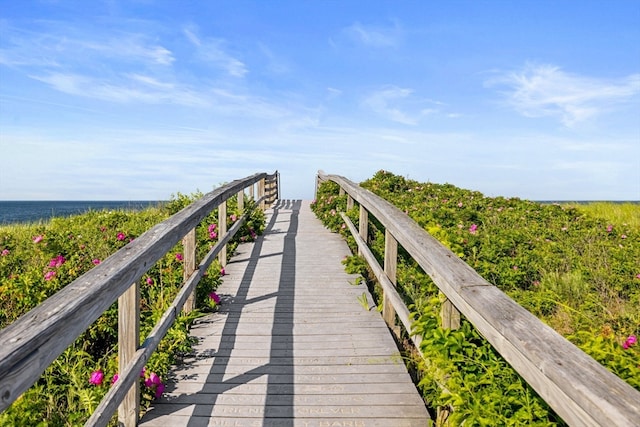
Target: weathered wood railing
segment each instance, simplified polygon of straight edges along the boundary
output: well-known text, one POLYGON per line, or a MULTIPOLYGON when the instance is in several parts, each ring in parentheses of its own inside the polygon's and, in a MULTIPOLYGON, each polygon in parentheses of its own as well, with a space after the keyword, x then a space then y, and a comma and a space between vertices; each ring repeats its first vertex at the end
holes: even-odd
POLYGON ((158 224, 30 311, 0 332, 0 411, 4 410, 35 382, 49 365, 68 347, 104 312, 117 300, 119 312, 119 379, 110 389, 96 410, 87 422, 86 426, 106 426, 118 407, 118 420, 122 425, 133 426, 137 424, 139 412, 138 389, 139 373, 182 309, 191 311, 196 286, 217 255, 224 266, 226 260, 226 245, 248 217, 249 212, 245 212, 230 229, 226 230, 226 201, 237 193, 239 210, 244 209, 245 190, 249 187, 249 198, 254 199, 254 184, 258 186, 256 205, 264 207, 278 197, 278 172, 271 175, 260 173, 234 181, 207 194, 162 223, 158 224), (177 296, 141 345, 139 339, 139 279, 182 239, 184 246, 185 280, 177 296), (219 240, 195 269, 195 227, 217 207, 219 222, 219 240))
MULTIPOLYGON (((406 215, 386 201, 345 178, 319 171, 316 185, 323 181, 332 181, 338 184, 342 194, 347 193, 347 208, 352 208, 357 201, 360 210, 358 230, 344 214, 343 218, 357 242, 359 252, 368 262, 384 290, 383 316, 391 328, 395 327, 396 314, 408 332, 413 319, 395 288, 395 274, 397 258, 397 244, 401 245, 430 277, 447 299, 443 307, 444 324, 455 328, 461 312, 505 359, 568 424, 574 426, 637 426, 640 422, 640 393, 623 381, 515 302, 496 287, 485 280, 455 254, 441 244, 406 215), (385 244, 384 267, 380 267, 367 245, 368 217, 371 213, 385 228, 385 244)), ((420 337, 413 336, 413 341, 419 348, 420 337)))

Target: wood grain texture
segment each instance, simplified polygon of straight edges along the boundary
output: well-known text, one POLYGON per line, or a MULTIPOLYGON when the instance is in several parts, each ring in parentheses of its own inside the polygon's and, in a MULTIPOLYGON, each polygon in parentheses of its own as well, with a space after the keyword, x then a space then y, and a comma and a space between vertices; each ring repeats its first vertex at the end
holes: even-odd
POLYGON ((364 309, 358 301, 358 296, 368 292, 364 284, 354 285, 356 276, 345 273, 341 261, 350 252, 341 238, 325 229, 310 211, 308 201, 278 201, 268 212, 266 232, 253 243, 240 245, 226 268, 227 274, 218 292, 223 298, 219 312, 198 320, 191 333, 198 341, 195 352, 173 371, 165 396, 154 404, 141 421, 142 426, 333 426, 427 426, 429 418, 425 406, 409 376, 387 327, 377 311, 364 309))
POLYGON ((323 181, 330 180, 336 182, 357 202, 362 205, 390 231, 400 244, 418 263, 450 301, 568 424, 578 426, 636 426, 640 417, 640 393, 612 373, 515 302, 501 291, 481 277, 469 266, 430 235, 406 215, 384 200, 343 177, 335 175, 327 175, 320 171, 319 179, 323 181))
POLYGON ((222 202, 246 187, 271 176, 264 173, 259 173, 243 179, 236 180, 209 193, 167 220, 153 227, 85 274, 7 327, 0 331, 0 410, 4 409, 36 381, 44 370, 92 323, 158 260, 177 243, 209 213, 222 202))

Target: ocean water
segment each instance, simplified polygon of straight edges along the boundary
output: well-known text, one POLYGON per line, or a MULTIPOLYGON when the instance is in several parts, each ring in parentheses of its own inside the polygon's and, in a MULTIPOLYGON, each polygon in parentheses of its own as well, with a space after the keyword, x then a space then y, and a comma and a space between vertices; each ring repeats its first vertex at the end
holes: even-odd
POLYGON ((31 223, 49 219, 53 217, 62 217, 81 214, 91 210, 115 210, 119 209, 132 210, 140 210, 152 206, 156 206, 163 202, 155 201, 0 201, 0 225, 4 225, 14 223, 31 223))

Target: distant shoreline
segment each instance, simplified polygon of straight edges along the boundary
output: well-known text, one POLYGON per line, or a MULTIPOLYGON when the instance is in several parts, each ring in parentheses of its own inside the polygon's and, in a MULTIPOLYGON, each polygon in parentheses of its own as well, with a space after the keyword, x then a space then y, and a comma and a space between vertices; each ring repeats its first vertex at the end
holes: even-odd
POLYGON ((120 209, 137 211, 152 207, 160 206, 167 201, 134 201, 128 200, 126 201, 0 201, 0 226, 14 224, 26 224, 49 220, 58 217, 65 217, 82 214, 89 211, 110 210, 116 210, 120 209))

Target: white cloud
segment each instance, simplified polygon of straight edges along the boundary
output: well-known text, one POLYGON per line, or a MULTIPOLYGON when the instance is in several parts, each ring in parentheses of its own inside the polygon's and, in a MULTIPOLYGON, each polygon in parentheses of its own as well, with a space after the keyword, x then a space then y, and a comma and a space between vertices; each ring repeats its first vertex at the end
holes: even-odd
POLYGON ((224 50, 225 41, 221 39, 211 38, 201 39, 190 29, 185 29, 184 32, 187 38, 197 49, 197 54, 200 59, 206 63, 210 63, 224 70, 230 75, 234 77, 242 77, 248 73, 248 71, 245 64, 224 50))
POLYGON ((56 90, 72 95, 109 101, 126 103, 133 102, 139 102, 152 104, 165 103, 172 103, 180 105, 199 107, 209 106, 210 102, 204 95, 186 87, 176 87, 172 84, 161 82, 151 77, 133 74, 105 79, 70 73, 52 72, 52 73, 30 77, 49 85, 56 90))
POLYGON ((347 36, 353 40, 366 46, 377 48, 395 47, 399 45, 402 39, 403 31, 397 23, 393 26, 382 27, 380 26, 367 26, 357 22, 344 29, 347 36))
POLYGON ((439 113, 439 109, 431 108, 425 108, 423 104, 436 105, 444 105, 440 102, 427 99, 420 99, 413 97, 413 89, 403 88, 395 86, 388 86, 371 93, 363 99, 362 105, 370 109, 380 116, 392 121, 408 125, 417 125, 423 117, 439 113))
POLYGON ((412 117, 398 108, 392 105, 398 100, 404 99, 411 95, 412 90, 404 88, 394 87, 389 87, 375 92, 371 94, 364 99, 363 104, 378 114, 392 121, 404 124, 411 125, 417 124, 416 118, 412 117))
POLYGON ((527 64, 522 70, 505 74, 499 77, 491 79, 486 82, 487 86, 504 85, 509 88, 505 93, 507 97, 507 102, 520 113, 527 117, 541 117, 550 116, 559 119, 564 125, 569 127, 608 111, 618 103, 630 100, 640 94, 640 74, 634 74, 627 77, 615 80, 609 80, 583 76, 566 72, 559 67, 551 65, 539 65, 527 64))

